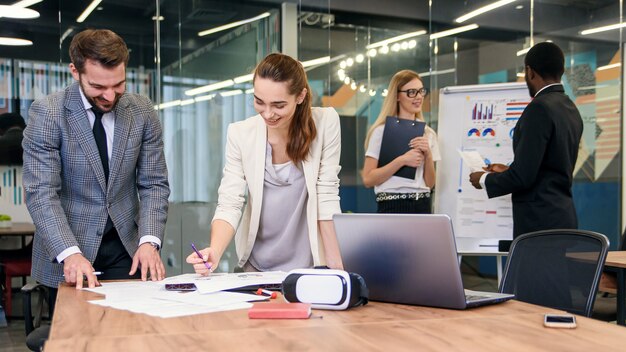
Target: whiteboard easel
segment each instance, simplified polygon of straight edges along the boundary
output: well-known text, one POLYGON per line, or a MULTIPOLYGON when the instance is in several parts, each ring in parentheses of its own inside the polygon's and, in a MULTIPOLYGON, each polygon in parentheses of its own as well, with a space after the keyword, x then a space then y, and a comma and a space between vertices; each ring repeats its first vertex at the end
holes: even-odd
POLYGON ((438 162, 435 198, 435 212, 449 215, 452 219, 459 252, 497 252, 499 240, 512 240, 512 209, 510 196, 488 199, 485 190, 476 190, 469 182, 469 170, 462 162, 457 150, 476 150, 490 162, 508 164, 513 160, 512 142, 513 128, 526 105, 531 101, 525 83, 504 83, 446 87, 440 91, 439 104, 439 121, 438 138, 442 160, 438 162))

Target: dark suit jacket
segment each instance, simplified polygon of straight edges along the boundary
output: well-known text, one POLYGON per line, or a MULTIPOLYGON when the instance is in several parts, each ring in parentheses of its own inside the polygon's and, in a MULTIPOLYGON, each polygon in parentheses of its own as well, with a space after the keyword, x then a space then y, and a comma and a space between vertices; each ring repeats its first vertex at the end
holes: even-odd
POLYGON ((137 249, 140 237, 148 234, 163 239, 167 214, 169 190, 160 122, 152 104, 148 98, 136 94, 124 93, 120 98, 115 108, 115 128, 109 179, 107 184, 94 136, 80 95, 78 83, 74 83, 64 90, 35 101, 29 110, 30 120, 24 132, 24 174, 23 179, 26 195, 26 204, 36 226, 36 230, 33 242, 32 275, 38 282, 50 287, 57 287, 63 280, 63 265, 56 261, 56 256, 69 247, 78 246, 85 257, 94 263, 109 214, 128 254, 132 257, 137 249))
POLYGON ((0 165, 22 165, 22 156, 23 152, 22 147, 23 130, 19 127, 13 127, 8 129, 4 135, 0 136, 0 165))
POLYGON ((514 160, 507 172, 490 174, 486 177, 485 184, 489 198, 496 197, 512 193, 514 230, 514 237, 524 233, 541 230, 564 228, 577 228, 577 218, 571 192, 573 173, 583 129, 583 123, 579 112, 574 104, 565 94, 562 85, 554 85, 538 93, 524 111, 516 125, 513 137, 514 160))

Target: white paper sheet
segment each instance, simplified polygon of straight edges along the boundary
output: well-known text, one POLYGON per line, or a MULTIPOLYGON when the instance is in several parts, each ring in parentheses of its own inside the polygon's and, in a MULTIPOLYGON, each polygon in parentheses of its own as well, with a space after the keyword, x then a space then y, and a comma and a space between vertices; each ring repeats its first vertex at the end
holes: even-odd
POLYGON ((208 276, 203 276, 196 274, 185 274, 167 278, 160 282, 164 283, 182 283, 193 282, 196 286, 199 292, 203 294, 256 285, 281 284, 288 273, 281 271, 271 271, 269 272, 247 273, 214 273, 208 276))
POLYGON ((163 281, 158 282, 133 280, 134 281, 120 282, 103 282, 101 286, 93 288, 84 288, 83 290, 89 291, 105 295, 105 299, 111 302, 120 300, 124 301, 127 300, 131 300, 135 298, 150 297, 155 292, 164 287, 163 281))
POLYGON ((190 292, 158 291, 152 298, 165 301, 183 303, 215 308, 221 306, 227 306, 238 303, 267 300, 268 296, 263 296, 234 292, 218 292, 207 294, 198 293, 198 291, 190 292))
POLYGON ((224 311, 249 308, 253 305, 251 303, 243 302, 229 304, 210 307, 193 304, 170 301, 166 301, 154 298, 143 298, 124 301, 118 300, 119 301, 98 300, 90 301, 90 303, 101 306, 130 311, 129 312, 146 314, 152 316, 164 318, 176 317, 224 311))
POLYGON ((157 282, 149 281, 103 282, 102 286, 94 288, 85 288, 85 290, 105 295, 105 299, 89 301, 92 304, 165 318, 239 309, 246 309, 252 305, 247 302, 266 300, 266 296, 234 292, 220 292, 229 289, 238 288, 251 285, 276 284, 281 284, 287 274, 283 272, 265 272, 261 273, 215 273, 208 276, 203 276, 196 274, 185 274, 167 278, 157 282), (193 282, 199 290, 190 292, 165 291, 165 284, 172 283, 188 283, 193 282))
POLYGON ((465 165, 469 168, 471 172, 486 171, 482 168, 487 166, 484 161, 484 159, 479 152, 475 151, 470 151, 466 150, 464 151, 458 150, 458 152, 462 158, 465 165))

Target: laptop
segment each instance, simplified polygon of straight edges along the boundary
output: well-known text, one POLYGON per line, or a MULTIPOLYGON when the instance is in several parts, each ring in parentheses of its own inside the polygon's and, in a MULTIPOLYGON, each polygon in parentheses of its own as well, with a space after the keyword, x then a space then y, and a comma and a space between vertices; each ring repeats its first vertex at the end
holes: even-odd
POLYGON ((359 273, 364 279, 368 288, 371 300, 404 304, 460 309, 501 302, 514 298, 513 294, 505 294, 464 290, 451 219, 443 214, 355 214, 335 214, 333 219, 345 271, 359 273))

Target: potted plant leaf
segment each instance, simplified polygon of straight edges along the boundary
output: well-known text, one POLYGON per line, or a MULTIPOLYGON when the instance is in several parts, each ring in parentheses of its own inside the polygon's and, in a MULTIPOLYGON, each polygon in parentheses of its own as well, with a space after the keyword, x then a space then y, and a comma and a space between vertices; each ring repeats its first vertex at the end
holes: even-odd
POLYGON ((4 214, 0 214, 0 228, 10 228, 12 225, 11 219, 12 220, 11 216, 4 214))

